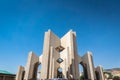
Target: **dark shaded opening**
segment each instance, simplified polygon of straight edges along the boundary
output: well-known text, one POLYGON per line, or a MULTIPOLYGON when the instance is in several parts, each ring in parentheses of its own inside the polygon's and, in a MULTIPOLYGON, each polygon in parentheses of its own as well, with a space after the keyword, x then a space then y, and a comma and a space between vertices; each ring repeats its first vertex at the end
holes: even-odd
POLYGON ((96 80, 100 80, 99 72, 95 71, 96 76, 96 80))
POLYGON ((37 63, 34 65, 33 75, 33 79, 36 80, 39 78, 40 78, 40 74, 41 64, 37 63))
POLYGON ((23 71, 22 74, 22 80, 24 80, 25 71, 23 71))
POLYGON ((83 71, 83 67, 80 63, 79 65, 79 70, 80 80, 83 80, 84 78, 83 71))
POLYGON ((58 68, 57 73, 57 78, 63 78, 62 69, 63 68, 58 68))
POLYGON ((63 59, 59 58, 57 60, 58 63, 62 63, 63 61, 63 59))
POLYGON ((64 50, 65 48, 61 46, 59 46, 55 48, 58 52, 60 52, 64 50))
POLYGON ((85 80, 88 79, 87 66, 85 63, 81 62, 80 64, 83 68, 83 75, 82 75, 85 80))

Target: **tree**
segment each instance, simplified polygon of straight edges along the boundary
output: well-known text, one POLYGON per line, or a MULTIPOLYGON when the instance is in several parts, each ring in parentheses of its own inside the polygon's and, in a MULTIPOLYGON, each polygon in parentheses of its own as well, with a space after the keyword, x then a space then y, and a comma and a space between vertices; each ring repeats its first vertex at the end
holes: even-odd
POLYGON ((80 77, 80 80, 84 80, 84 76, 82 74, 80 77))
POLYGON ((120 76, 114 76, 113 80, 120 80, 120 76))

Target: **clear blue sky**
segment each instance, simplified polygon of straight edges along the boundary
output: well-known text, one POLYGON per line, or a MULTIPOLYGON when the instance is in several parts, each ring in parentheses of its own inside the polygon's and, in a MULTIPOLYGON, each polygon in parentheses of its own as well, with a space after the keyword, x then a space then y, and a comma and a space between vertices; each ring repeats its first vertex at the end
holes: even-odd
POLYGON ((9 71, 13 73, 16 73, 18 66, 21 65, 25 66, 27 61, 28 56, 28 52, 31 51, 35 52, 37 56, 41 55, 43 47, 44 32, 50 29, 56 34, 60 37, 61 37, 67 32, 71 29, 77 33, 77 41, 78 51, 81 56, 85 54, 88 51, 92 51, 94 60, 95 66, 100 65, 98 64, 103 65, 104 69, 109 68, 120 67, 120 0, 0 0, 0 70, 5 70, 9 71))

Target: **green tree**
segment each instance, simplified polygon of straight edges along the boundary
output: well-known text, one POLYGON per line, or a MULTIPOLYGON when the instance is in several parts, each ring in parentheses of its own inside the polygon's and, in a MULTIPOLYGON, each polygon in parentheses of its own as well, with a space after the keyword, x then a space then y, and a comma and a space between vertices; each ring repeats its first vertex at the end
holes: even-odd
POLYGON ((113 80, 120 80, 120 76, 114 76, 113 80))
POLYGON ((84 80, 84 76, 82 74, 80 77, 80 80, 84 80))

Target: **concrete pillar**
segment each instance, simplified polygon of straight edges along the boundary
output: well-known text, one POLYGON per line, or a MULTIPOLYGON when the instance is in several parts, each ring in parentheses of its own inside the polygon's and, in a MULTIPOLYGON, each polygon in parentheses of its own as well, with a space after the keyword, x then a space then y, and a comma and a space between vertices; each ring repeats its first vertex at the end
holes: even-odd
POLYGON ((49 75, 49 58, 50 54, 49 56, 50 51, 49 53, 50 49, 50 38, 51 34, 50 36, 51 31, 49 29, 48 32, 45 32, 44 42, 43 55, 42 62, 43 60, 42 64, 41 77, 41 79, 48 79, 49 75))
POLYGON ((93 63, 92 56, 91 52, 87 52, 87 54, 84 54, 86 55, 82 57, 84 63, 86 63, 87 67, 88 79, 95 80, 96 79, 95 74, 94 64, 93 63))
POLYGON ((36 63, 39 63, 39 57, 38 57, 32 52, 30 52, 29 55, 26 67, 26 68, 25 72, 26 70, 25 74, 25 78, 23 79, 28 80, 30 80, 34 78, 33 74, 34 75, 37 75, 37 72, 34 71, 36 71, 35 68, 37 68, 38 64, 37 66, 36 63))
POLYGON ((96 69, 96 73, 97 71, 98 73, 99 74, 95 76, 97 77, 98 76, 99 79, 100 80, 105 80, 103 70, 102 66, 98 66, 96 69))
POLYGON ((49 69, 49 79, 53 78, 52 77, 52 73, 53 61, 52 62, 53 54, 53 47, 51 47, 50 50, 50 61, 49 66, 50 64, 49 69))
POLYGON ((22 80, 24 76, 24 70, 25 72, 24 67, 20 66, 19 65, 18 71, 16 76, 16 80, 22 80))
POLYGON ((76 69, 75 71, 75 54, 74 49, 75 51, 74 47, 75 49, 74 45, 73 36, 74 35, 71 29, 70 31, 70 47, 69 45, 70 49, 71 59, 71 66, 73 79, 77 78, 75 76, 76 69))
POLYGON ((66 63, 67 65, 66 59, 65 57, 63 67, 63 76, 66 80, 67 76, 66 75, 66 69, 67 71, 66 66, 67 66, 66 63))
POLYGON ((55 67, 54 61, 54 57, 52 60, 53 65, 52 66, 52 78, 55 78, 55 75, 54 72, 55 74, 54 69, 54 65, 55 67))
POLYGON ((69 51, 69 47, 67 47, 67 64, 66 68, 67 66, 67 70, 66 74, 68 79, 70 79, 70 56, 69 51))

